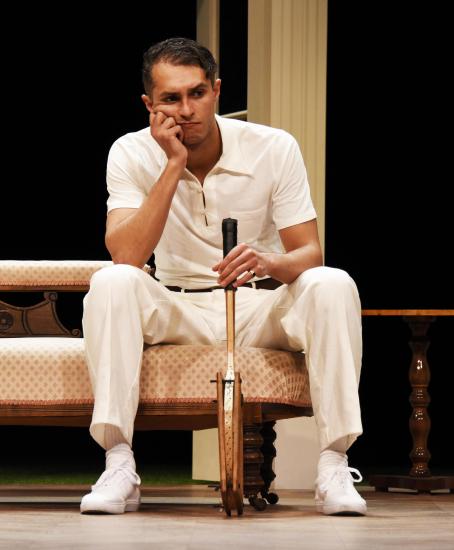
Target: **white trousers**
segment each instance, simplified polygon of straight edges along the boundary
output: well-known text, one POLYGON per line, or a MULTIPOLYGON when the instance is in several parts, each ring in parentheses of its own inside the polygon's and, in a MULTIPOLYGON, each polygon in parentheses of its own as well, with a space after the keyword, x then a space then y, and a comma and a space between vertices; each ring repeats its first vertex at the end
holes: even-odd
MULTIPOLYGON (((83 326, 87 359, 95 402, 90 434, 105 449, 106 424, 118 427, 127 441, 132 444, 134 421, 138 406, 141 363, 144 342, 148 344, 168 343, 181 344, 216 344, 226 340, 224 289, 203 293, 182 293, 170 291, 143 271, 129 265, 115 265, 96 272, 92 278, 90 289, 84 300, 83 326)), ((348 448, 362 431, 358 389, 362 352, 360 303, 355 283, 346 272, 335 268, 317 267, 304 272, 292 283, 273 290, 241 288, 236 292, 235 324, 237 345, 304 351, 309 374, 311 397, 322 450, 338 439, 345 438, 348 448)))

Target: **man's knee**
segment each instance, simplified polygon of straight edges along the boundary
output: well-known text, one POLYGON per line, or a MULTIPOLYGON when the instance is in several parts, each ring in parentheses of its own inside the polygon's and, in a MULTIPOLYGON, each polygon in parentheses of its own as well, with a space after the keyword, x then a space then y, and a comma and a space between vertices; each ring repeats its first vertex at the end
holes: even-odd
POLYGON ((315 292, 319 299, 337 300, 347 296, 357 299, 358 295, 356 284, 347 272, 341 269, 323 266, 309 269, 304 272, 291 284, 296 286, 297 294, 304 291, 315 292))
POLYGON ((117 264, 103 268, 93 274, 90 283, 90 292, 104 292, 113 290, 127 292, 132 289, 134 284, 142 275, 140 268, 125 264, 117 264))
POLYGON ((356 286, 353 280, 347 272, 341 269, 323 266, 312 268, 302 273, 298 278, 300 278, 307 283, 333 287, 356 286))
POLYGON ((84 311, 91 306, 96 308, 103 307, 108 307, 116 314, 123 314, 124 308, 141 299, 139 297, 144 287, 143 283, 148 282, 147 287, 156 281, 142 270, 136 267, 124 264, 116 264, 97 271, 92 277, 90 283, 90 289, 84 300, 84 311))

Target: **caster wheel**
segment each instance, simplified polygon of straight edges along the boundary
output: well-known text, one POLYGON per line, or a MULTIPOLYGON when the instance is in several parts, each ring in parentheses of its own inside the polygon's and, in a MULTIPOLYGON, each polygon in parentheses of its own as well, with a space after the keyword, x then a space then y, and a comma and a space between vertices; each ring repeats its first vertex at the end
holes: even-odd
POLYGON ((279 501, 279 496, 275 493, 271 493, 273 492, 262 495, 268 502, 269 504, 274 505, 279 501))
POLYGON ((267 505, 266 501, 263 499, 259 497, 250 497, 249 499, 249 503, 258 511, 263 511, 266 509, 267 505))

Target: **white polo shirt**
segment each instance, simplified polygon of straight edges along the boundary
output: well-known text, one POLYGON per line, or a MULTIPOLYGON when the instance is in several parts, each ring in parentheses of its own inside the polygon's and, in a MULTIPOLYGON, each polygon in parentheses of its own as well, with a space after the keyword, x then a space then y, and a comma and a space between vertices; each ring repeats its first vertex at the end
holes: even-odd
MULTIPOLYGON (((222 139, 222 156, 207 175, 203 185, 186 169, 178 185, 161 239, 155 249, 156 276, 164 285, 175 285, 187 288, 202 288, 216 285, 217 275, 211 269, 222 257, 222 220, 228 217, 238 219, 238 242, 245 242, 262 252, 284 252, 277 230, 314 219, 316 215, 311 199, 305 166, 296 140, 285 131, 251 123, 216 116, 222 139)), ((139 208, 167 164, 167 156, 151 135, 148 128, 122 136, 111 147, 107 165, 108 211, 119 208, 139 208)))

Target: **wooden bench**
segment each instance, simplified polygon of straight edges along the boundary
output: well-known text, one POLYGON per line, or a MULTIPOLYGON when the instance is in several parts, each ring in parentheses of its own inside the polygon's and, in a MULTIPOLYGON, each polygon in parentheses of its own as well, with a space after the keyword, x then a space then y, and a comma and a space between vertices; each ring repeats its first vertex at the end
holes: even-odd
MULTIPOLYGON (((72 261, 0 261, 0 425, 81 426, 89 426, 93 407, 93 398, 85 360, 83 339, 80 330, 68 330, 60 321, 56 308, 59 292, 87 292, 92 274, 112 262, 72 261), (14 305, 14 297, 23 292, 44 292, 43 299, 30 306, 14 305)), ((273 427, 277 420, 312 415, 308 376, 303 354, 259 348, 238 348, 235 359, 242 375, 244 403, 244 495, 259 510, 266 506, 265 499, 274 504, 278 497, 268 491, 274 476, 272 462, 276 452, 273 444, 276 437, 273 427)), ((225 368, 226 355, 224 346, 187 346, 160 345, 148 347, 144 350, 140 389, 140 399, 135 428, 141 430, 200 430, 217 426, 215 378, 218 370, 225 368)))

